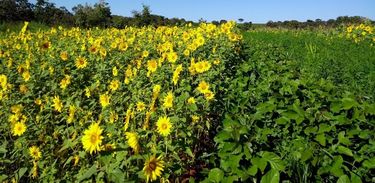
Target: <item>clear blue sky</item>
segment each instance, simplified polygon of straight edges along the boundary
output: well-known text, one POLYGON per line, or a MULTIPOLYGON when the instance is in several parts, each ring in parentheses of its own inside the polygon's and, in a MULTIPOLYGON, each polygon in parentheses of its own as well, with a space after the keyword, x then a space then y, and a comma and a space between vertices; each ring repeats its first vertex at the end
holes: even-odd
MULTIPOLYGON (((176 17, 196 21, 202 18, 209 21, 225 19, 228 20, 235 20, 242 18, 246 21, 250 21, 254 23, 264 23, 270 20, 276 21, 293 20, 306 21, 308 18, 314 20, 318 18, 325 20, 347 15, 352 16, 357 15, 366 17, 375 20, 375 0, 107 0, 111 8, 112 14, 127 16, 131 16, 131 10, 142 10, 142 4, 149 5, 153 14, 161 15, 170 18, 176 17)), ((93 5, 99 0, 48 0, 54 3, 59 7, 64 6, 71 11, 72 7, 78 4, 83 4, 87 3, 93 5)), ((35 3, 36 0, 29 1, 35 3)))

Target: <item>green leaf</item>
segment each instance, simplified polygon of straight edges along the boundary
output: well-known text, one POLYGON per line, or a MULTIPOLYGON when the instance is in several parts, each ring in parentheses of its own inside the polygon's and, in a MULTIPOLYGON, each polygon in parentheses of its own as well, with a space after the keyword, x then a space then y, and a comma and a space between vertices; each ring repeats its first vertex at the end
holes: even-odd
POLYGON ((337 147, 337 151, 342 154, 344 154, 348 156, 353 156, 353 155, 352 151, 348 148, 340 145, 337 147))
POLYGON ((87 170, 82 174, 84 175, 79 175, 78 178, 78 182, 82 182, 81 181, 89 178, 97 172, 97 168, 95 164, 92 166, 87 170))
POLYGON ((185 151, 190 157, 194 158, 194 155, 189 147, 186 147, 186 151, 185 151))
POLYGON ((0 152, 1 154, 5 154, 7 151, 6 147, 7 145, 7 141, 5 141, 0 147, 0 152))
POLYGON ((348 176, 347 175, 344 175, 340 176, 340 177, 337 181, 337 183, 350 183, 350 180, 348 176))
POLYGON ((213 168, 215 169, 211 169, 209 173, 208 178, 211 181, 218 182, 222 182, 220 181, 222 180, 224 176, 224 172, 221 169, 217 168, 213 168))
POLYGON ((197 105, 195 104, 188 104, 187 106, 189 110, 191 110, 193 112, 197 111, 198 109, 197 105))
POLYGON ((341 131, 338 135, 339 144, 340 143, 341 143, 345 145, 350 145, 351 143, 348 137, 347 139, 345 136, 345 131, 341 131))
POLYGON ((361 178, 357 175, 355 173, 351 172, 351 182, 354 183, 362 183, 362 182, 361 178))
POLYGON ((21 168, 18 170, 17 177, 19 181, 25 173, 26 173, 27 169, 26 167, 22 167, 24 168, 21 168))
POLYGON ((4 180, 8 178, 8 176, 4 174, 1 174, 0 177, 0 182, 4 182, 4 180))
POLYGON ((327 124, 324 123, 319 125, 319 129, 318 134, 326 132, 329 132, 331 130, 331 126, 327 124))
POLYGON ((278 171, 282 171, 286 168, 285 167, 284 163, 279 156, 272 152, 265 152, 260 155, 269 162, 273 170, 274 169, 278 171))
POLYGON ((357 103, 354 99, 350 98, 344 98, 340 101, 342 102, 343 109, 347 110, 357 105, 357 103))
POLYGON ((291 120, 285 117, 281 117, 275 120, 277 124, 281 125, 285 125, 286 124, 291 120))
POLYGON ((267 162, 266 160, 262 158, 255 157, 251 159, 251 163, 254 165, 256 165, 263 173, 266 166, 267 166, 267 162))
POLYGON ((124 172, 123 172, 119 169, 115 168, 117 169, 115 169, 109 173, 108 178, 110 182, 124 182, 125 178, 125 176, 124 172))
POLYGON ((332 104, 331 102, 331 107, 330 108, 332 112, 336 113, 340 111, 342 106, 340 102, 333 102, 332 104))
POLYGON ((262 183, 279 183, 280 175, 278 171, 273 169, 269 170, 263 177, 262 175, 261 182, 262 183))
POLYGON ((366 168, 371 169, 375 168, 375 158, 374 157, 368 160, 363 161, 362 165, 366 168))
POLYGON ((343 170, 341 168, 343 161, 343 160, 342 156, 335 156, 333 159, 334 162, 332 166, 331 165, 331 170, 330 170, 332 174, 338 177, 341 177, 339 176, 343 175, 343 170))
POLYGON ((248 173, 253 176, 256 175, 258 168, 256 165, 251 166, 248 170, 248 173))
POLYGON ((315 140, 319 142, 322 146, 325 146, 326 144, 326 140, 324 132, 323 134, 320 134, 315 137, 315 140))
POLYGON ((224 177, 222 181, 224 183, 233 183, 234 181, 238 181, 238 176, 231 176, 227 177, 224 177))

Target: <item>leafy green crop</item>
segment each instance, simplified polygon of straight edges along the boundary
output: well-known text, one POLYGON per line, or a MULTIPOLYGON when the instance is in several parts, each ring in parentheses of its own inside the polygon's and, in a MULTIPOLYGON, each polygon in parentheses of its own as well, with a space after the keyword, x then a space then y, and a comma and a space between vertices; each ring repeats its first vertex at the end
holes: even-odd
MULTIPOLYGON (((357 97, 350 93, 342 91, 331 82, 323 79, 318 80, 306 77, 301 72, 298 65, 282 47, 259 42, 249 48, 250 60, 239 66, 235 78, 228 83, 227 94, 225 100, 227 113, 221 130, 214 139, 217 144, 219 161, 219 166, 224 175, 221 182, 246 181, 254 180, 262 182, 278 182, 282 180, 288 180, 292 182, 310 182, 333 181, 344 182, 349 180, 353 182, 371 181, 374 169, 373 165, 375 150, 374 132, 375 120, 375 105, 370 103, 365 98, 357 97)), ((205 181, 212 181, 209 176, 205 181)))

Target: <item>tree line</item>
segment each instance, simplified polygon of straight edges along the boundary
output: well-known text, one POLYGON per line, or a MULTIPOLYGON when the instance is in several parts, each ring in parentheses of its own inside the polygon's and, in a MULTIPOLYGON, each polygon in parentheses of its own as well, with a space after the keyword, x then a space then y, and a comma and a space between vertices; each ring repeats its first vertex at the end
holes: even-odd
MULTIPOLYGON (((108 4, 105 0, 100 0, 93 5, 85 4, 79 4, 73 7, 71 12, 65 7, 59 7, 47 0, 37 0, 35 4, 31 3, 27 0, 0 0, 0 23, 8 22, 29 21, 34 21, 51 26, 62 25, 71 27, 76 26, 88 28, 89 27, 108 27, 123 28, 126 26, 148 26, 146 25, 157 26, 173 25, 196 24, 202 22, 208 22, 201 18, 198 22, 188 21, 182 18, 169 18, 159 15, 152 14, 149 6, 143 5, 143 9, 140 11, 132 11, 132 17, 126 17, 118 15, 112 15, 111 10, 108 4)), ((295 20, 287 21, 278 21, 276 22, 270 21, 266 23, 266 27, 301 29, 306 28, 323 26, 334 27, 345 24, 363 23, 370 20, 363 17, 357 16, 350 17, 346 16, 342 16, 332 20, 324 21, 320 19, 312 20, 308 20, 305 22, 300 22, 295 20)), ((240 18, 238 20, 238 27, 243 30, 253 29, 252 22, 244 22, 244 19, 240 18)), ((214 21, 209 22, 218 25, 227 22, 226 20, 214 21)))
POLYGON ((282 21, 276 21, 278 22, 271 21, 267 22, 266 25, 267 27, 278 28, 299 29, 313 28, 320 27, 337 27, 343 25, 353 24, 370 23, 375 24, 375 22, 367 18, 359 16, 340 16, 335 19, 330 19, 326 21, 320 19, 312 20, 308 20, 304 22, 300 22, 296 20, 282 21))
POLYGON ((31 3, 27 0, 0 0, 0 23, 8 22, 29 21, 33 21, 52 26, 58 25, 86 27, 110 27, 123 28, 126 26, 142 26, 151 25, 155 26, 170 25, 178 25, 191 23, 195 23, 184 19, 174 18, 167 18, 163 16, 152 14, 149 6, 143 5, 143 11, 132 11, 133 17, 126 17, 118 15, 112 15, 111 10, 107 2, 101 0, 93 5, 85 4, 79 4, 73 7, 71 12, 65 7, 58 7, 53 3, 47 1, 49 0, 37 0, 35 4, 31 3))

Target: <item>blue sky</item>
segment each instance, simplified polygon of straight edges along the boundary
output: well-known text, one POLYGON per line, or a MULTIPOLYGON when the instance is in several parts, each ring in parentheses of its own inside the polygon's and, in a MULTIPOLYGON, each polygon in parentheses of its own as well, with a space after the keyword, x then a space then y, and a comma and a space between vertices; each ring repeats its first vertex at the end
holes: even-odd
MULTIPOLYGON (((250 21, 254 23, 264 23, 270 20, 276 21, 293 20, 306 21, 308 18, 314 20, 318 18, 325 20, 345 15, 352 16, 357 15, 367 17, 375 21, 375 0, 107 0, 111 8, 112 14, 127 16, 131 16, 131 10, 142 10, 142 4, 149 5, 153 13, 170 18, 176 17, 196 21, 202 18, 209 21, 225 19, 228 20, 235 20, 242 18, 246 21, 250 21)), ((99 1, 97 0, 49 0, 59 7, 64 6, 71 11, 72 7, 78 4, 83 4, 87 3, 92 5, 99 1)), ((29 1, 35 3, 36 0, 29 1)))

